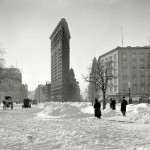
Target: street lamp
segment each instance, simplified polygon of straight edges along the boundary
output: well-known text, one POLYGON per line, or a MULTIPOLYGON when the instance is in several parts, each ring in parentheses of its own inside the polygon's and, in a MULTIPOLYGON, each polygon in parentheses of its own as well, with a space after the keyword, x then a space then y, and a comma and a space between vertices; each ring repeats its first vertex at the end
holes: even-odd
POLYGON ((128 83, 129 95, 129 104, 133 103, 132 102, 131 93, 131 83, 129 81, 128 83))

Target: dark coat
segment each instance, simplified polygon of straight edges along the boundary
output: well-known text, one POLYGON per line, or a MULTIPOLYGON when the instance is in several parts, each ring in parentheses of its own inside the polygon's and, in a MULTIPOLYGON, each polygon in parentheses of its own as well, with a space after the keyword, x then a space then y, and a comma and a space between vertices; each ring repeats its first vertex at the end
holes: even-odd
POLYGON ((126 108, 127 102, 124 98, 121 103, 121 111, 126 111, 126 108))
POLYGON ((101 106, 100 102, 96 102, 94 103, 95 115, 96 117, 100 117, 101 115, 101 109, 100 111, 101 106))
POLYGON ((116 109, 115 104, 116 106, 116 101, 114 100, 112 100, 111 107, 114 111, 116 109))

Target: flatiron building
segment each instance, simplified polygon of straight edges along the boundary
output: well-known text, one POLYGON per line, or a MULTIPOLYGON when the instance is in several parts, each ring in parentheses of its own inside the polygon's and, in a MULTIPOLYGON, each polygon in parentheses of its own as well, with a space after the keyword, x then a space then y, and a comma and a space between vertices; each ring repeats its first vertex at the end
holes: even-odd
POLYGON ((51 43, 51 100, 54 101, 68 101, 69 95, 69 78, 70 60, 70 34, 69 30, 68 25, 65 19, 61 19, 56 27, 52 33, 50 37, 51 43))

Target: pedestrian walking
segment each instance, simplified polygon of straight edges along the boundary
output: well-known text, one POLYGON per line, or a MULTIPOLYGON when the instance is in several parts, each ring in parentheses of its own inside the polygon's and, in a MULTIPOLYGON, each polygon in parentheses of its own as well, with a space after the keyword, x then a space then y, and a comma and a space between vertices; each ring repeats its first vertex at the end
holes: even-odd
POLYGON ((95 117, 100 118, 101 118, 101 103, 97 101, 99 100, 97 99, 95 99, 94 108, 95 113, 95 117))
POLYGON ((112 105, 112 110, 115 110, 116 108, 116 101, 114 97, 112 100, 112 102, 111 107, 112 105))
POLYGON ((126 109, 127 101, 124 96, 123 99, 121 103, 121 111, 124 117, 126 114, 126 109))

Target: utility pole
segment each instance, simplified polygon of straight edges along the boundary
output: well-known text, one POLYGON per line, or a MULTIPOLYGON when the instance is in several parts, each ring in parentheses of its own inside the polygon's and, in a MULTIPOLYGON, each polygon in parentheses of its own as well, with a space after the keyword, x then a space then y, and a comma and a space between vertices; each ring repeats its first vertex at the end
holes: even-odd
POLYGON ((123 48, 123 43, 124 45, 123 41, 124 43, 123 38, 123 27, 121 27, 121 31, 122 39, 122 46, 123 48))

